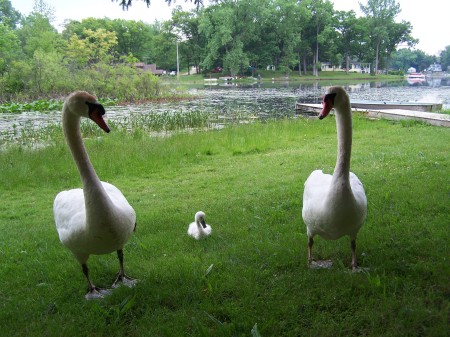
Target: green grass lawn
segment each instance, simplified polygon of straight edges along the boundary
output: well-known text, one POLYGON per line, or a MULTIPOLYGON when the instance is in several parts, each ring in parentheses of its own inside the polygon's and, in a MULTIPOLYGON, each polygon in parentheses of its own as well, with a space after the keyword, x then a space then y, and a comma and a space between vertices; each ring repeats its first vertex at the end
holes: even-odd
MULTIPOLYGON (((60 133, 51 133, 52 145, 34 151, 19 145, 0 152, 0 281, 0 336, 251 336, 256 323, 260 336, 448 336, 450 300, 450 220, 449 129, 429 126, 415 122, 374 121, 355 115, 351 170, 357 174, 365 186, 368 202, 368 218, 359 235, 357 252, 360 264, 368 272, 355 274, 350 271, 350 243, 347 237, 334 242, 316 238, 315 257, 334 259, 334 268, 330 270, 310 270, 307 266, 306 231, 301 216, 303 184, 312 170, 320 168, 331 174, 336 158, 335 122, 333 116, 322 121, 301 119, 233 126, 217 131, 186 133, 154 138, 139 130, 129 133, 115 129, 109 134, 88 132, 86 142, 90 156, 100 178, 118 186, 136 210, 138 222, 137 231, 125 248, 126 272, 140 281, 134 289, 120 288, 103 300, 85 301, 86 281, 76 260, 59 242, 52 215, 53 200, 58 191, 80 186, 78 174, 60 133), (187 228, 197 210, 205 210, 207 222, 213 227, 213 235, 204 241, 195 241, 187 235, 187 228)), ((118 268, 116 254, 90 257, 89 264, 94 282, 100 286, 111 286, 118 268)))

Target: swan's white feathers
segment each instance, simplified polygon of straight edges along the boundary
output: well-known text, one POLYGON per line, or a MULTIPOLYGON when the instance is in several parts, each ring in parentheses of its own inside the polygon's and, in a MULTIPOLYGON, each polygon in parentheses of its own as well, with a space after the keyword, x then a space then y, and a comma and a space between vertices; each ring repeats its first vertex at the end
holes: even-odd
MULTIPOLYGON (((90 254, 105 254, 121 250, 134 230, 136 221, 136 213, 118 188, 108 183, 100 181, 87 155, 80 132, 80 117, 90 118, 105 131, 110 132, 102 117, 105 112, 103 106, 97 102, 96 98, 88 93, 78 91, 69 95, 64 103, 62 117, 64 134, 81 177, 83 189, 77 188, 60 192, 54 200, 53 209, 56 227, 60 240, 74 255, 83 266, 83 270, 88 280, 90 291, 87 296, 91 295, 97 290, 89 278, 86 263, 90 254)), ((123 256, 118 258, 121 264, 120 278, 126 277, 123 271, 123 256)))
MULTIPOLYGON (((350 104, 348 96, 344 89, 339 87, 333 87, 327 92, 335 94, 333 103, 336 111, 336 122, 338 126, 338 141, 342 146, 339 151, 335 169, 341 173, 335 175, 325 174, 320 170, 313 171, 306 181, 304 190, 302 216, 307 228, 308 237, 312 238, 317 234, 326 239, 338 239, 343 236, 348 235, 354 240, 366 217, 367 211, 367 200, 363 185, 356 175, 349 171, 352 133, 350 104)), ((327 110, 324 98, 324 111, 327 110)))
POLYGON ((197 240, 199 240, 211 235, 212 231, 212 230, 211 226, 205 223, 205 214, 201 211, 200 211, 195 214, 195 221, 189 224, 188 230, 187 234, 197 240), (202 226, 201 222, 203 222, 204 223, 205 227, 202 226))
POLYGON ((200 231, 198 228, 198 226, 196 222, 192 222, 189 226, 188 231, 188 235, 196 239, 197 240, 199 240, 208 236, 211 235, 212 231, 212 228, 207 223, 206 228, 202 228, 200 231))
POLYGON ((119 189, 113 185, 105 182, 101 182, 103 187, 118 211, 115 217, 119 217, 118 226, 115 231, 107 226, 103 227, 96 226, 88 231, 86 225, 86 210, 83 190, 79 188, 60 192, 55 199, 53 207, 56 227, 59 235, 60 240, 65 246, 71 250, 81 264, 85 262, 90 254, 105 254, 122 249, 124 245, 133 231, 136 219, 135 212, 119 189))
POLYGON ((350 181, 351 191, 344 193, 340 190, 338 198, 330 193, 332 179, 332 175, 328 174, 324 174, 320 169, 312 172, 305 183, 303 202, 302 216, 307 228, 307 233, 310 238, 317 234, 326 239, 330 239, 334 240, 346 235, 355 238, 366 217, 367 202, 364 189, 362 184, 356 175, 350 172, 350 181))

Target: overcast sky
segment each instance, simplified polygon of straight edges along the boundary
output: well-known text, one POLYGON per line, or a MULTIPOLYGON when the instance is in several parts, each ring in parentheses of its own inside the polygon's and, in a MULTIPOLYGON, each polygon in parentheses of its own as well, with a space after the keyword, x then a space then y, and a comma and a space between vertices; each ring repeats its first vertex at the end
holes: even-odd
MULTIPOLYGON (((106 17, 113 19, 120 18, 127 20, 141 20, 147 23, 152 23, 156 20, 164 21, 170 19, 173 8, 177 5, 181 5, 186 11, 195 7, 190 1, 178 0, 174 1, 170 7, 164 0, 152 0, 149 9, 143 0, 133 0, 133 4, 128 11, 123 11, 118 2, 109 0, 46 0, 45 2, 54 8, 56 17, 55 26, 60 32, 62 29, 61 25, 66 19, 79 20, 89 17, 101 18, 106 17)), ((420 40, 416 48, 422 50, 428 54, 435 55, 450 45, 450 36, 448 26, 450 7, 450 0, 429 0, 425 1, 397 0, 402 10, 397 19, 411 22, 413 29, 412 36, 420 40)), ((336 10, 353 10, 360 16, 358 1, 366 4, 367 0, 331 0, 336 10)), ((34 0, 10 0, 14 8, 25 15, 29 14, 33 9, 34 0)), ((208 0, 203 1, 208 4, 208 0)))

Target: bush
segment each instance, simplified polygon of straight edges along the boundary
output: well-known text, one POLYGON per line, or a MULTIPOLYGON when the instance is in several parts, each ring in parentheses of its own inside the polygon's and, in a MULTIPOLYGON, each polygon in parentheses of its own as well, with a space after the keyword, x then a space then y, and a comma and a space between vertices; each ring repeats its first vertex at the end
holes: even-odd
POLYGON ((32 99, 58 97, 64 96, 75 90, 83 90, 91 92, 99 97, 107 97, 130 102, 140 100, 155 99, 170 93, 160 83, 159 78, 149 72, 142 71, 125 64, 113 65, 98 63, 83 69, 71 69, 58 62, 56 58, 51 58, 36 57, 35 64, 30 65, 20 61, 15 63, 7 74, 0 78, 0 102, 9 102, 15 100, 19 97, 25 97, 28 101, 32 99))

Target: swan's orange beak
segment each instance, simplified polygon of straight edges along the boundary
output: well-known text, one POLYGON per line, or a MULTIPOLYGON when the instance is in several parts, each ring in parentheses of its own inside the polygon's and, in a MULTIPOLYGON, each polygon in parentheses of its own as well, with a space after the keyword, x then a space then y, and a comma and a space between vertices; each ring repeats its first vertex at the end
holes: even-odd
POLYGON ((326 94, 323 98, 323 103, 322 101, 323 107, 321 112, 319 115, 319 119, 322 119, 326 117, 330 112, 334 105, 334 97, 337 95, 335 94, 326 94))
POLYGON ((110 130, 103 118, 104 113, 105 115, 105 110, 103 106, 99 103, 94 103, 86 102, 89 108, 89 118, 93 120, 101 129, 108 133, 110 132, 110 130))

